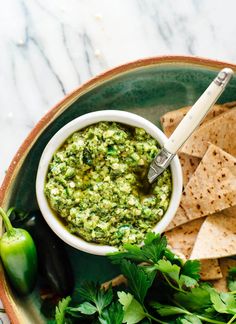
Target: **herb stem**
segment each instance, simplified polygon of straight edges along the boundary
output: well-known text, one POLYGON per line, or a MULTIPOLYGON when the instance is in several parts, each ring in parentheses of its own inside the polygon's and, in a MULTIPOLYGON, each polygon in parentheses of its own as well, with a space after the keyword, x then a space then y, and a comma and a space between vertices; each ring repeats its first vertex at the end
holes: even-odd
POLYGON ((178 292, 183 292, 185 291, 181 289, 176 287, 173 285, 172 284, 169 280, 167 276, 163 273, 162 273, 165 279, 169 285, 171 287, 175 290, 180 291, 178 292))
POLYGON ((228 292, 228 294, 236 294, 236 290, 228 292))
POLYGON ((192 313, 187 310, 187 309, 177 302, 175 300, 171 299, 173 303, 184 311, 186 311, 184 312, 188 315, 192 315, 192 313))
POLYGON ((236 318, 236 314, 226 323, 229 324, 233 323, 233 322, 236 318))
MULTIPOLYGON (((210 323, 219 324, 224 324, 224 322, 213 320, 215 319, 210 319, 197 314, 194 314, 190 312, 186 309, 180 304, 174 300, 172 300, 173 303, 179 307, 186 311, 186 314, 191 315, 196 315, 198 318, 210 323)), ((231 324, 233 322, 229 323, 231 324)))
POLYGON ((208 318, 197 314, 195 314, 198 318, 206 322, 216 324, 225 324, 225 322, 218 321, 213 319, 208 318))
POLYGON ((158 323, 163 324, 169 324, 166 322, 164 322, 154 317, 148 313, 145 313, 146 317, 147 317, 158 323))

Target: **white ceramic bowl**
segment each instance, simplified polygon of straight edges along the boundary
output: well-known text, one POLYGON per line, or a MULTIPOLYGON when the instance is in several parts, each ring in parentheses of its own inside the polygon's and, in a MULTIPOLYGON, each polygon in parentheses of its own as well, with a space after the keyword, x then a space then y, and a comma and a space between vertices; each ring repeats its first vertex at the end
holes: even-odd
MULTIPOLYGON (((54 153, 70 135, 74 132, 101 121, 111 121, 118 122, 132 126, 142 128, 160 143, 162 146, 167 138, 162 131, 149 121, 135 114, 123 111, 113 110, 105 110, 86 114, 71 121, 58 131, 51 139, 46 146, 41 157, 39 164, 36 181, 36 193, 39 207, 46 221, 51 228, 63 241, 77 249, 93 254, 102 255, 118 250, 114 247, 110 246, 104 246, 87 242, 81 238, 73 234, 69 233, 52 211, 49 205, 46 197, 44 193, 44 186, 49 164, 54 153)), ((162 233, 171 221, 174 216, 180 202, 182 190, 182 169, 177 155, 172 161, 170 166, 172 175, 172 193, 169 206, 163 217, 152 230, 157 233, 162 233)))

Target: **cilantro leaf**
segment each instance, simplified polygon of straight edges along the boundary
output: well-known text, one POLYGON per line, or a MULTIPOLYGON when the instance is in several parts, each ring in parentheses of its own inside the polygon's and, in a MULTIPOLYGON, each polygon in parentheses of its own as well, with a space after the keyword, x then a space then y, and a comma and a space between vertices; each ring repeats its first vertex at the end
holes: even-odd
POLYGON ((221 313, 232 314, 236 314, 236 301, 233 295, 232 295, 228 293, 219 293, 214 289, 212 289, 210 293, 210 297, 214 308, 217 312, 221 313))
POLYGON ((122 306, 119 302, 113 302, 112 304, 107 307, 99 318, 99 322, 102 324, 122 324, 122 323, 124 316, 124 312, 122 306))
POLYGON ((186 309, 190 311, 202 311, 202 309, 210 307, 212 303, 210 298, 210 294, 208 290, 206 288, 202 287, 195 287, 197 288, 193 288, 188 292, 179 292, 174 294, 174 299, 178 304, 182 306, 186 309))
POLYGON ((111 259, 113 263, 117 264, 121 263, 123 259, 126 259, 131 261, 142 262, 148 262, 155 263, 159 261, 164 255, 166 249, 167 243, 166 237, 165 236, 161 237, 160 234, 155 234, 150 232, 149 234, 148 232, 144 241, 144 245, 140 247, 140 246, 129 244, 125 244, 123 248, 127 251, 121 252, 117 252, 109 254, 108 255, 110 259, 111 259))
POLYGON ((129 293, 121 292, 116 293, 118 294, 119 301, 123 307, 124 314, 123 323, 132 324, 133 324, 140 322, 143 318, 147 317, 146 316, 145 312, 142 306, 134 297, 134 296, 129 293))
POLYGON ((143 303, 143 302, 148 290, 152 284, 153 280, 155 276, 155 273, 147 273, 144 268, 136 265, 127 260, 123 260, 121 264, 121 269, 122 273, 126 278, 128 281, 128 285, 135 298, 140 302, 143 303))
POLYGON ((68 297, 64 298, 60 301, 59 302, 57 307, 56 308, 56 312, 55 316, 56 324, 64 324, 65 322, 65 315, 67 307, 71 300, 71 298, 70 296, 66 296, 68 297))
POLYGON ((218 312, 221 313, 227 313, 227 308, 225 304, 221 299, 219 293, 214 290, 212 290, 210 294, 210 297, 213 304, 214 309, 218 312))
POLYGON ((173 253, 170 249, 166 248, 164 254, 165 258, 168 260, 172 263, 176 264, 182 267, 184 263, 184 262, 180 257, 173 253))
POLYGON ((175 264, 171 264, 171 262, 167 260, 162 259, 161 261, 160 259, 156 265, 156 269, 163 273, 168 275, 169 277, 177 282, 179 281, 179 277, 180 271, 181 268, 175 264))
POLYGON ((145 245, 149 245, 153 243, 154 240, 158 238, 158 239, 160 238, 160 234, 156 234, 153 232, 148 232, 145 237, 144 242, 145 245))
POLYGON ((94 304, 96 308, 98 313, 101 314, 104 308, 106 308, 112 301, 113 297, 113 293, 111 288, 106 291, 103 289, 101 289, 99 284, 89 283, 88 282, 78 289, 78 292, 82 298, 94 304))
POLYGON ((184 286, 190 288, 188 287, 193 287, 197 285, 198 284, 197 281, 198 280, 196 280, 191 277, 181 274, 180 276, 179 283, 180 287, 183 288, 184 286))
POLYGON ((189 312, 182 308, 170 305, 164 305, 159 303, 155 301, 154 301, 149 304, 158 312, 158 314, 164 317, 167 316, 169 316, 181 314, 189 314, 189 312))
POLYGON ((145 245, 141 248, 147 260, 147 261, 151 261, 154 263, 158 262, 163 256, 165 252, 165 250, 167 246, 167 240, 165 236, 162 237, 158 234, 154 235, 156 234, 150 232, 149 234, 148 232, 144 241, 145 245))
POLYGON ((97 312, 97 308, 95 306, 88 302, 85 302, 81 304, 77 307, 72 307, 68 308, 69 311, 75 313, 75 312, 79 312, 83 314, 90 315, 95 314, 97 312))
POLYGON ((187 260, 184 264, 181 270, 181 274, 185 275, 192 278, 196 280, 199 280, 200 278, 200 267, 201 269, 200 262, 197 260, 187 260))
POLYGON ((180 318, 177 319, 176 323, 179 324, 202 324, 202 322, 197 316, 193 315, 185 315, 184 317, 180 318))
MULTIPOLYGON (((56 308, 56 324, 70 323, 80 321, 104 324, 120 324, 125 323, 129 324, 158 322, 164 324, 191 324, 212 323, 216 324, 233 323, 236 318, 236 298, 235 293, 219 293, 209 284, 200 282, 200 265, 199 261, 193 260, 183 261, 167 248, 167 242, 165 237, 158 234, 148 233, 142 246, 126 244, 122 252, 113 253, 110 257, 113 263, 119 263, 122 273, 127 279, 130 293, 124 292, 118 292, 118 300, 113 296, 112 287, 106 291, 100 288, 100 284, 87 283, 78 290, 80 297, 83 299, 81 304, 76 307, 67 307, 71 299, 69 297, 61 301, 56 308), (145 304, 153 299, 155 300, 149 304, 157 315, 156 319, 145 304), (144 264, 138 265, 138 263, 145 262, 144 264), (166 321, 161 320, 162 316, 166 321)), ((236 267, 230 270, 227 278, 229 286, 232 292, 236 290, 236 267)))
POLYGON ((199 264, 198 262, 194 262, 190 261, 189 263, 188 260, 182 268, 176 264, 173 264, 168 260, 161 259, 163 260, 159 260, 157 264, 155 264, 156 269, 166 275, 170 278, 175 281, 179 288, 181 289, 185 287, 193 287, 197 285, 197 280, 194 278, 198 278, 199 264))
POLYGON ((230 291, 236 291, 236 267, 231 267, 228 272, 227 280, 227 284, 230 291))
POLYGON ((141 250, 139 246, 130 244, 126 244, 122 247, 127 251, 109 253, 107 254, 110 260, 115 264, 120 264, 124 258, 125 259, 132 261, 141 262, 147 261, 141 250))
POLYGON ((228 312, 232 314, 236 314, 236 302, 235 298, 232 294, 228 293, 221 292, 220 295, 222 301, 226 304, 228 312))

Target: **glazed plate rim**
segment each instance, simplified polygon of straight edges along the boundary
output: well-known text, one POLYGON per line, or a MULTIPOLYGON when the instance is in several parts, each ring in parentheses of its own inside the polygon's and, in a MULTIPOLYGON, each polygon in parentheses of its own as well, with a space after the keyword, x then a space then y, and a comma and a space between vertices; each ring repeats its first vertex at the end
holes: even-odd
MULTIPOLYGON (((200 57, 177 55, 160 56, 141 59, 123 64, 108 70, 92 78, 88 81, 79 86, 72 92, 66 96, 43 116, 35 126, 23 142, 17 151, 10 164, 0 188, 0 205, 6 208, 11 192, 11 188, 24 159, 37 139, 48 125, 81 96, 100 85, 121 75, 136 70, 155 66, 166 65, 174 65, 178 66, 183 65, 191 67, 205 68, 213 71, 227 66, 236 71, 236 64, 200 57)), ((12 298, 7 288, 7 285, 2 271, 0 268, 0 296, 10 319, 12 323, 20 323, 20 315, 17 311, 17 307, 12 298)))

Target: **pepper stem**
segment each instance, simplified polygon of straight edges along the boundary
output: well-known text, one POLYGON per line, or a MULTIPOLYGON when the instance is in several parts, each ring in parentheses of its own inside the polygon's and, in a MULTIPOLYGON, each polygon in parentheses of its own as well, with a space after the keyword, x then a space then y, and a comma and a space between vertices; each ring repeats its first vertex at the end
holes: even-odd
POLYGON ((0 207, 0 216, 3 218, 4 224, 6 228, 7 232, 11 232, 13 229, 13 228, 9 219, 9 218, 4 210, 0 207))

